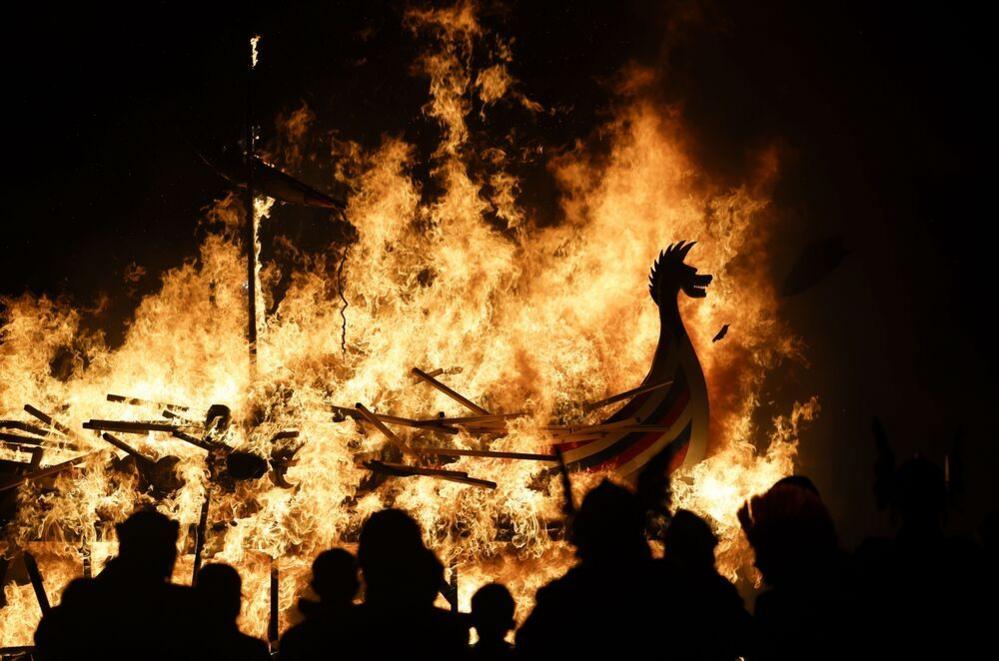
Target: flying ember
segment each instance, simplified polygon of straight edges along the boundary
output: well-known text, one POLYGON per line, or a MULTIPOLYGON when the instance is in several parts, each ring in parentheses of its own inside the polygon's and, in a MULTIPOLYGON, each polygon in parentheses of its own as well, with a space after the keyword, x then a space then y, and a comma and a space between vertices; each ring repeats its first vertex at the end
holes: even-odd
MULTIPOLYGON (((514 163, 523 157, 515 137, 471 130, 468 119, 512 105, 527 118, 550 112, 511 73, 515 44, 482 28, 473 3, 407 12, 405 24, 424 48, 414 67, 429 88, 424 114, 441 129, 437 148, 419 171, 414 146, 390 134, 373 150, 348 142, 318 157, 337 162, 336 179, 315 191, 291 177, 305 152, 316 153, 308 106, 279 120, 281 139, 260 146, 230 179, 243 189, 218 200, 207 213, 197 255, 161 276, 160 288, 140 302, 119 347, 82 323, 84 312, 65 302, 29 295, 0 300, 0 551, 9 566, 0 611, 0 646, 27 645, 41 615, 39 596, 55 605, 72 577, 97 572, 116 549, 114 526, 140 507, 154 507, 182 524, 175 581, 188 583, 199 564, 213 558, 239 568, 247 601, 240 624, 256 636, 289 626, 315 554, 334 545, 353 546, 365 517, 389 505, 411 513, 450 572, 441 594, 464 611, 476 588, 500 577, 522 602, 574 561, 563 533, 566 482, 580 492, 606 476, 627 484, 662 451, 670 451, 672 504, 704 515, 719 535, 718 568, 731 580, 756 580, 735 514, 742 502, 792 471, 799 426, 819 413, 815 397, 761 427, 763 380, 783 361, 800 359, 803 347, 781 318, 768 258, 774 220, 767 194, 779 170, 771 153, 738 187, 716 184, 687 156, 682 124, 643 93, 644 72, 627 71, 600 134, 610 147, 597 155, 582 135, 575 148, 544 156, 559 185, 560 222, 539 223, 523 203, 514 163), (261 261, 261 235, 275 205, 290 202, 324 208, 357 231, 316 254, 284 244, 284 258, 261 261), (248 350, 248 324, 255 335, 255 354, 248 350)), ((252 38, 252 67, 266 58, 267 35, 252 38)))

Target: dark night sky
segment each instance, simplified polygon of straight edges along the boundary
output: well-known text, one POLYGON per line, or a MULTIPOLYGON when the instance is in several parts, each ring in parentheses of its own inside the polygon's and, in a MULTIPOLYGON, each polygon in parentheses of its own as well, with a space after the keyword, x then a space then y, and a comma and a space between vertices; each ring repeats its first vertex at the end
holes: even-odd
MULTIPOLYGON (((678 104, 693 138, 694 156, 712 176, 737 182, 758 149, 777 144, 783 160, 775 201, 784 223, 775 276, 781 277, 805 241, 842 233, 853 252, 831 277, 785 304, 785 313, 809 345, 810 369, 795 371, 778 390, 802 397, 817 391, 824 407, 821 419, 804 439, 801 470, 814 475, 849 541, 885 525, 872 505, 870 415, 881 414, 903 455, 919 450, 940 458, 958 426, 966 427, 970 498, 954 525, 965 528, 999 500, 999 454, 991 424, 996 392, 990 267, 994 255, 983 228, 992 220, 987 152, 995 137, 985 98, 991 81, 984 18, 942 6, 796 3, 533 2, 487 9, 485 22, 516 39, 514 72, 531 95, 547 105, 572 105, 573 111, 529 129, 556 146, 586 135, 608 115, 604 82, 631 59, 660 68, 662 103, 678 104)), ((375 145, 382 133, 403 135, 418 144, 432 139, 434 127, 418 115, 426 84, 408 73, 416 46, 399 24, 404 3, 372 1, 258 4, 248 18, 245 3, 144 3, 148 8, 22 6, 12 12, 0 48, 5 67, 3 229, 0 245, 0 293, 44 292, 90 303, 96 291, 110 292, 120 327, 131 305, 120 292, 123 270, 133 261, 156 273, 194 254, 198 211, 225 190, 224 182, 199 162, 186 141, 211 149, 235 139, 242 117, 244 86, 238 75, 248 24, 264 34, 266 51, 258 83, 259 117, 270 117, 305 100, 344 137, 375 145)), ((553 205, 551 192, 542 181, 528 189, 540 213, 553 205)))

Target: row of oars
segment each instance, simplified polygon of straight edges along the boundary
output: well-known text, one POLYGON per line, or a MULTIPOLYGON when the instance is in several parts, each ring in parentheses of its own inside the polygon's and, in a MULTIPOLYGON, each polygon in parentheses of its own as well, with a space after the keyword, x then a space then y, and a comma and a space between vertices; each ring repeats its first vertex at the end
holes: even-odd
POLYGON ((16 488, 30 481, 52 476, 82 463, 92 452, 44 467, 39 466, 46 451, 85 452, 89 449, 89 443, 69 428, 48 414, 27 403, 23 410, 44 426, 18 420, 0 420, 0 445, 16 452, 29 455, 31 459, 26 465, 27 471, 0 484, 0 492, 16 488))
MULTIPOLYGON (((639 418, 629 418, 613 422, 578 426, 546 426, 541 428, 557 440, 554 453, 546 454, 438 447, 411 447, 392 430, 390 426, 401 426, 453 436, 462 431, 475 435, 498 436, 506 434, 508 421, 527 416, 524 412, 497 414, 491 412, 435 378, 445 371, 439 369, 428 373, 415 367, 410 371, 418 382, 424 382, 446 395, 470 411, 472 415, 449 417, 441 415, 433 418, 411 418, 373 412, 359 402, 353 408, 333 406, 334 420, 341 421, 348 418, 377 430, 405 456, 418 460, 424 456, 441 457, 469 457, 563 463, 558 448, 560 443, 585 442, 601 439, 610 433, 663 432, 667 430, 665 426, 643 425, 639 418)), ((367 461, 363 465, 371 471, 398 476, 420 475, 462 482, 462 476, 443 474, 438 470, 399 464, 388 468, 384 462, 367 461)), ((662 381, 641 386, 586 405, 583 410, 592 411, 629 398, 669 386, 673 381, 662 381)), ((495 483, 470 477, 463 473, 465 483, 495 489, 495 483)))

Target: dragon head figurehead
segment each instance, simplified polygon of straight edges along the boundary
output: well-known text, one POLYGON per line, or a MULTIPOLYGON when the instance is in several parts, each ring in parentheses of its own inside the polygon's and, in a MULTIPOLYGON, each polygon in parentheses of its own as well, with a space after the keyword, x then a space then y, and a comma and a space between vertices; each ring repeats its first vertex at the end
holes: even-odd
POLYGON ((661 251, 651 270, 649 286, 650 294, 655 303, 662 308, 663 304, 675 303, 677 296, 681 290, 688 296, 696 298, 706 297, 706 288, 712 280, 712 275, 697 273, 697 268, 684 263, 684 259, 696 242, 681 242, 668 246, 665 251, 661 251))

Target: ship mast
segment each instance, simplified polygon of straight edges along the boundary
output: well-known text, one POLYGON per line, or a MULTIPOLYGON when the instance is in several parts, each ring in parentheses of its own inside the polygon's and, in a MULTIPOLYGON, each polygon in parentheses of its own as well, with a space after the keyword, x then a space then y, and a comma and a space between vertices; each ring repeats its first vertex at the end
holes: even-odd
POLYGON ((244 157, 246 172, 246 195, 245 202, 246 212, 245 247, 247 254, 247 278, 248 324, 247 333, 251 382, 255 378, 257 363, 256 267, 256 226, 254 176, 254 168, 256 129, 253 118, 254 71, 256 67, 258 54, 257 47, 261 36, 250 33, 249 44, 247 79, 245 143, 244 157))

